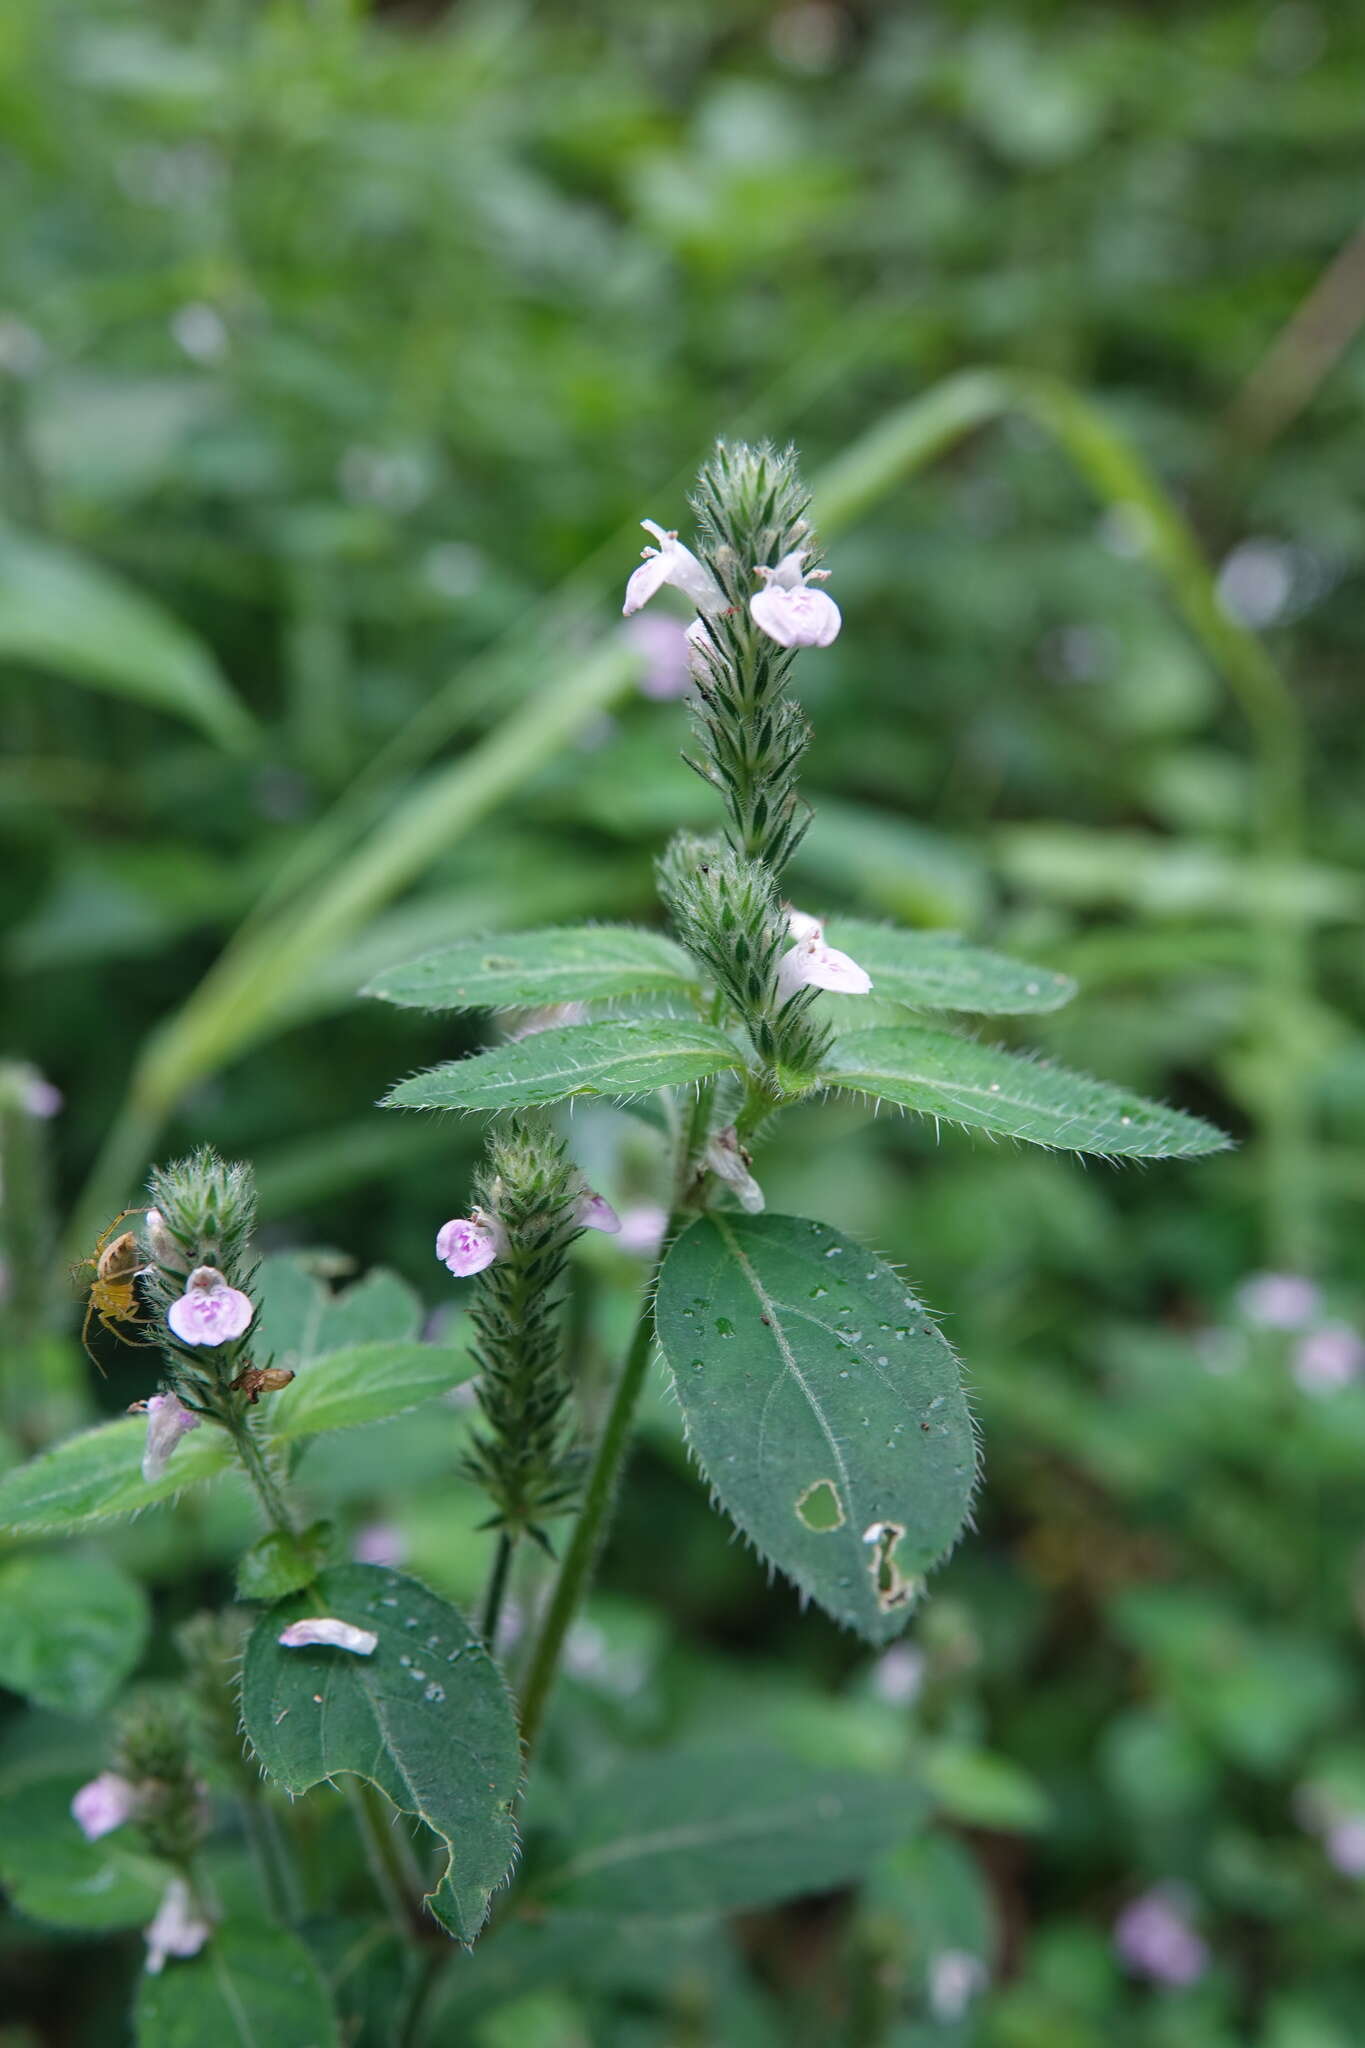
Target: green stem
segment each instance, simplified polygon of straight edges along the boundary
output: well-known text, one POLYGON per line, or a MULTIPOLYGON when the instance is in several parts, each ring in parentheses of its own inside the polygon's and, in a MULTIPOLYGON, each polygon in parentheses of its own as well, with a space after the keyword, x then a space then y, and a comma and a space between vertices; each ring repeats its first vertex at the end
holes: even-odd
POLYGON ((245 1417, 240 1414, 233 1414, 223 1423, 232 1439, 243 1467, 272 1526, 287 1536, 295 1534, 295 1524, 283 1494, 269 1467, 261 1447, 245 1417))
POLYGON ((485 1595, 479 1632, 491 1653, 495 1648, 498 1625, 507 1588, 510 1568, 515 1546, 515 1536, 504 1529, 499 1535, 492 1568, 485 1595))
POLYGON ((594 1456, 582 1507, 527 1669, 521 1704, 522 1744, 527 1762, 534 1752, 556 1676, 565 1638, 588 1586, 608 1528, 633 1416, 645 1379, 653 1337, 654 1296, 664 1256, 681 1223, 682 1215, 676 1207, 667 1226, 659 1258, 644 1293, 631 1343, 594 1456))
POLYGON ((421 1938, 421 1925, 417 1909, 408 1895, 392 1842, 386 1813, 379 1805, 380 1796, 372 1785, 351 1773, 344 1773, 336 1781, 352 1813, 372 1879, 397 1933, 406 1946, 421 1938))

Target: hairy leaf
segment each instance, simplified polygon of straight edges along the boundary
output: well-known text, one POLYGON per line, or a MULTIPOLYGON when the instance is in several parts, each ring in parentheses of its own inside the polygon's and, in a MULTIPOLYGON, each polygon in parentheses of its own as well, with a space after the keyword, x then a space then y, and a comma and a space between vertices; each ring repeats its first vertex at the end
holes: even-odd
POLYGON ((697 973, 685 952, 662 934, 626 926, 582 926, 469 939, 382 974, 362 992, 399 1005, 437 1011, 546 1007, 568 1002, 600 1000, 649 991, 685 993, 697 982, 697 973))
POLYGON ((282 1441, 330 1431, 358 1426, 394 1415, 441 1394, 470 1377, 474 1367, 468 1352, 443 1346, 406 1342, 367 1344, 329 1353, 302 1364, 296 1379, 279 1393, 261 1397, 268 1433, 282 1441))
POLYGON ((505 1878, 516 1847, 511 1808, 520 1776, 520 1751, 516 1722, 504 1682, 478 1637, 456 1609, 410 1578, 367 1565, 349 1565, 321 1573, 314 1590, 293 1596, 261 1617, 247 1647, 242 1690, 242 1723, 264 1769, 295 1795, 341 1772, 354 1772, 376 1784, 398 1808, 421 1818, 445 1843, 448 1869, 427 1903, 446 1929, 465 1943, 473 1942, 486 1916, 492 1892, 505 1878), (368 1658, 333 1648, 284 1649, 276 1638, 288 1621, 319 1613, 340 1618, 378 1635, 378 1648, 368 1658))
POLYGON ((699 1217, 670 1248, 660 1279, 656 1327, 683 1409, 689 1442, 722 1505, 757 1548, 834 1618, 875 1642, 902 1631, 924 1574, 954 1543, 965 1519, 975 1478, 974 1440, 955 1355, 898 1274, 852 1240, 821 1224, 779 1215, 699 1217))
POLYGON ((329 1995, 310 1952, 298 1937, 284 1929, 228 1919, 218 1926, 197 1958, 170 1960, 159 1975, 144 1974, 140 1981, 134 2018, 137 2048, 198 2048, 211 2042, 215 2048, 339 2048, 340 2035, 329 1995))
POLYGON ((344 1289, 334 1291, 323 1276, 320 1254, 299 1253, 270 1257, 261 1264, 251 1289, 260 1306, 256 1338, 263 1354, 268 1352, 276 1364, 297 1370, 302 1363, 328 1352, 384 1340, 416 1339, 421 1325, 423 1307, 414 1289, 396 1274, 379 1267, 344 1289))
POLYGON ((421 1073, 395 1087, 384 1100, 383 1107, 493 1111, 552 1102, 580 1094, 622 1096, 666 1086, 687 1084, 741 1064, 741 1053, 723 1033, 706 1025, 663 1019, 642 1021, 611 1021, 552 1029, 421 1073))
POLYGON ((0 1566, 0 1683, 40 1704, 68 1714, 91 1714, 106 1706, 137 1663, 147 1637, 150 1618, 147 1597, 141 1586, 115 1565, 101 1558, 68 1554, 13 1556, 0 1566))
POLYGON ((1190 1115, 1154 1103, 1121 1088, 1066 1069, 935 1030, 913 1026, 897 1026, 853 1032, 836 1040, 822 1080, 939 1119, 1052 1148, 1117 1157, 1197 1157, 1226 1148, 1229 1141, 1217 1129, 1190 1115))
POLYGON ((0 1528, 16 1535, 66 1531, 102 1517, 132 1513, 171 1496, 197 1480, 219 1473, 232 1462, 231 1448, 225 1433, 206 1423, 178 1445, 163 1476, 149 1486, 141 1477, 140 1464, 146 1440, 146 1423, 131 1416, 77 1434, 0 1476, 0 1528))
POLYGON ((769 1750, 699 1750, 649 1754, 618 1766, 608 1778, 579 1789, 565 1818, 568 1857, 542 1879, 537 1891, 556 1906, 629 1919, 663 1919, 752 1908, 858 1881, 876 1858, 917 1833, 928 1804, 917 1788, 886 1776, 818 1769, 769 1750))
POLYGON ((1076 992, 1076 983, 1064 974, 1026 964, 961 942, 955 935, 938 931, 908 931, 875 922, 841 918, 829 922, 826 935, 832 945, 850 954, 872 977, 875 997, 919 1008, 985 1014, 1020 1014, 1052 1011, 1070 1000, 1076 992))

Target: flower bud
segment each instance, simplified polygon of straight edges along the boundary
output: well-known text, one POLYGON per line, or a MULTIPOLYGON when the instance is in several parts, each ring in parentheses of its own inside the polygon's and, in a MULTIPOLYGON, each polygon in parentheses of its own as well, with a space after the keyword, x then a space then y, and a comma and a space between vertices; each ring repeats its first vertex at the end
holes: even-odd
POLYGON ((159 1480, 182 1437, 200 1426, 201 1418, 181 1402, 174 1393, 159 1393, 150 1397, 145 1405, 147 1420, 147 1439, 141 1463, 142 1476, 149 1485, 159 1480))

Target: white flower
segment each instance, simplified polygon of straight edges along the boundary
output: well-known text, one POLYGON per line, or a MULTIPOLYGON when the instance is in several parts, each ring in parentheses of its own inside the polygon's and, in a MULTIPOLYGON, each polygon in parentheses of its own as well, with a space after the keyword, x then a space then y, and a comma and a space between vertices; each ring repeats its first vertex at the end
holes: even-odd
POLYGON ((762 1190, 750 1172, 749 1155, 740 1146, 734 1126, 726 1126, 714 1135, 707 1147, 704 1163, 715 1176, 734 1191, 740 1206, 747 1214, 758 1214, 764 1210, 765 1200, 762 1190))
POLYGON ((221 1272, 210 1266, 199 1266, 190 1273, 184 1294, 172 1303, 167 1313, 167 1324, 178 1339, 186 1345, 215 1347, 242 1336, 252 1322, 254 1307, 246 1294, 230 1286, 221 1272))
POLYGON ((135 1785, 117 1773, 107 1770, 78 1789, 71 1802, 70 1811, 88 1842, 92 1842, 125 1824, 134 1812, 137 1796, 135 1785))
POLYGON ((935 1955, 929 1965, 929 2001, 935 2019, 950 2023, 962 2018, 973 1998, 988 1982, 988 1971, 981 1960, 966 1951, 950 1949, 935 1955))
POLYGON ((146 1401, 147 1435, 141 1466, 142 1476, 149 1485, 160 1479, 181 1437, 200 1426, 201 1417, 182 1403, 174 1393, 157 1393, 146 1401))
POLYGON ((796 942, 778 964, 777 984, 780 1001, 786 1002, 801 988, 811 986, 849 994, 866 994, 874 986, 868 974, 845 953, 825 944, 821 922, 796 909, 788 909, 789 928, 796 942))
POLYGON ((654 535, 659 544, 658 548, 644 548, 642 563, 629 578, 622 613, 628 617, 638 611, 667 583, 680 588, 702 612, 723 609, 726 601, 720 586, 705 565, 679 541, 676 532, 665 530, 649 519, 640 522, 644 529, 654 535))
POLYGON ((171 1879, 154 1919, 143 1932, 148 1949, 146 1969, 149 1974, 159 1974, 169 1956, 191 1957, 197 1954, 211 1933, 210 1923, 197 1910, 193 1896, 184 1878, 176 1877, 171 1879))
POLYGON ((336 1647, 361 1656, 371 1656, 377 1647, 378 1639, 376 1634, 334 1617, 310 1617, 291 1623, 279 1634, 277 1641, 281 1646, 290 1648, 318 1646, 336 1647))
POLYGON ((825 647, 832 643, 840 631, 842 620, 837 604, 822 590, 810 588, 811 581, 823 581, 827 572, 815 570, 804 576, 800 566, 808 551, 800 548, 783 557, 775 567, 757 566, 754 573, 764 579, 765 587, 750 600, 750 613, 759 628, 784 648, 825 647))
POLYGON ((436 1255, 456 1277, 470 1277, 491 1265, 506 1250, 506 1235, 497 1217, 475 1206, 467 1218, 452 1218, 442 1226, 436 1237, 436 1255))
POLYGON ((618 1234, 622 1227, 621 1220, 614 1208, 601 1195, 586 1189, 578 1207, 577 1218, 580 1227, 614 1235, 618 1234))

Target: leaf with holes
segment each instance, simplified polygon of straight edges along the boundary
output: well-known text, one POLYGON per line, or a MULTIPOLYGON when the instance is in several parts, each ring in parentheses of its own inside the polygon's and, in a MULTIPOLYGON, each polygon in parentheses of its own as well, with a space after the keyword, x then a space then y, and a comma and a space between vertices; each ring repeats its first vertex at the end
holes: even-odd
POLYGON ((1023 1014, 1049 1012, 1072 1000, 1077 984, 1065 974, 1026 964, 962 942, 956 935, 939 931, 909 931, 870 921, 839 918, 827 925, 828 941, 854 958, 870 974, 876 998, 922 1009, 984 1014, 1023 1014))
POLYGON ((283 1929, 224 1920, 196 1958, 172 1960, 160 1974, 142 1975, 134 2014, 137 2048, 195 2048, 195 2044, 208 2043, 221 2048, 339 2048, 340 2036, 331 2000, 310 1951, 297 1936, 283 1929))
POLYGON ((551 1029, 421 1073, 398 1085, 384 1098, 382 1107, 495 1111, 553 1102, 578 1095, 626 1096, 666 1086, 685 1085, 743 1064, 739 1050, 719 1029, 672 1019, 613 1021, 551 1029))
POLYGON ((585 926, 469 939, 382 974, 361 993, 399 1005, 433 1011, 497 1010, 609 999, 644 992, 663 992, 686 996, 697 986, 698 975, 685 952, 662 934, 632 927, 585 926))
POLYGON ((537 1895, 558 1908, 628 1920, 668 1919, 749 1909, 857 1882, 876 1858, 912 1838, 923 1824, 928 1802, 915 1786, 881 1775, 820 1769, 768 1750, 699 1750, 650 1754, 617 1766, 609 1776, 580 1789, 565 1818, 566 1859, 538 1882, 537 1895))
POLYGON ((852 1032, 837 1039, 821 1078, 824 1083, 893 1103, 933 1118, 1051 1148, 1113 1157, 1194 1158, 1228 1148, 1229 1140, 1208 1123, 1088 1076, 933 1029, 907 1025, 852 1032))
POLYGON ((361 1564, 320 1573, 315 1590, 291 1596, 259 1620, 246 1651, 242 1691, 242 1722, 262 1767, 293 1795, 344 1771, 374 1782, 401 1811, 417 1815, 443 1841, 448 1855, 446 1872, 427 1904, 450 1933, 471 1944, 484 1924, 492 1892, 504 1881, 513 1858, 516 1838, 511 1809, 521 1775, 518 1730, 505 1684, 479 1638, 458 1611, 411 1578, 361 1564), (379 1637, 373 1655, 362 1656, 331 1647, 285 1649, 276 1639, 287 1622, 318 1613, 340 1618, 379 1637))
POLYGON ((975 1444, 956 1357, 919 1302, 890 1267, 837 1230, 798 1218, 725 1214, 700 1217, 675 1241, 664 1263, 658 1293, 657 1330, 683 1409, 689 1442, 722 1505, 757 1548, 834 1618, 877 1643, 902 1631, 923 1575, 951 1548, 965 1521, 975 1478, 975 1444))

